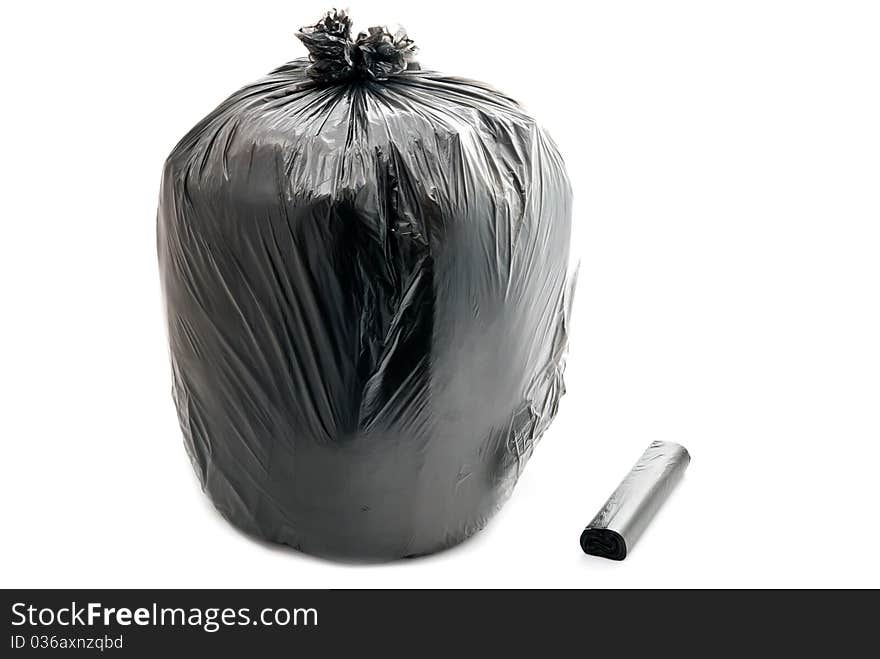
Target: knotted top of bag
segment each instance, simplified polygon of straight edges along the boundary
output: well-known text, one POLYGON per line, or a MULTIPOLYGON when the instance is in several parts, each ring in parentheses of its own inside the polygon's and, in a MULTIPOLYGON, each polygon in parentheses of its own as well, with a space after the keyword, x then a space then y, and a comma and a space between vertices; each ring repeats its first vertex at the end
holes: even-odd
POLYGON ((387 27, 381 26, 372 27, 351 39, 351 19, 344 10, 334 10, 328 12, 316 25, 301 28, 296 35, 308 49, 311 63, 307 70, 309 76, 320 83, 331 84, 360 79, 373 80, 383 80, 407 70, 418 70, 418 65, 413 59, 416 49, 414 42, 408 38, 402 27, 392 34, 387 27))

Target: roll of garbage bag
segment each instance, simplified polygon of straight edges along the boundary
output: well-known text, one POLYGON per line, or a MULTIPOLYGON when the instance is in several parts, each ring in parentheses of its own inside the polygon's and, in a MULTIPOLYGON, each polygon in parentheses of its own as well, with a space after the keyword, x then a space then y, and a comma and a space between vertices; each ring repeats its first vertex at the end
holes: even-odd
POLYGON ((644 530, 681 478, 690 462, 690 455, 683 446, 671 442, 655 441, 648 448, 633 468, 616 489, 602 508, 582 533, 580 543, 585 553, 615 560, 623 560, 632 549, 644 530))

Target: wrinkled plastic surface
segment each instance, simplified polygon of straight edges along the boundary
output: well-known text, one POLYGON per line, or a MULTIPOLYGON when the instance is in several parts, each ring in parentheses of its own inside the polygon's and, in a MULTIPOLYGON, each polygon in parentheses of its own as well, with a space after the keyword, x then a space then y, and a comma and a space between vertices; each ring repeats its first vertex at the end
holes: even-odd
POLYGON ((683 475, 690 462, 690 455, 684 447, 672 442, 655 441, 648 448, 633 468, 616 489, 603 507, 582 533, 581 546, 586 553, 615 560, 623 560, 632 549, 643 532, 683 475))
POLYGON ((351 40, 344 15, 333 14, 300 35, 313 57, 290 62, 229 97, 175 147, 164 168, 158 216, 158 246, 172 361, 174 395, 187 450, 203 487, 221 513, 246 532, 321 556, 387 560, 433 552, 457 543, 482 527, 508 496, 534 446, 554 416, 562 391, 571 195, 562 159, 548 136, 516 102, 481 83, 416 69, 411 40, 378 28, 351 40))

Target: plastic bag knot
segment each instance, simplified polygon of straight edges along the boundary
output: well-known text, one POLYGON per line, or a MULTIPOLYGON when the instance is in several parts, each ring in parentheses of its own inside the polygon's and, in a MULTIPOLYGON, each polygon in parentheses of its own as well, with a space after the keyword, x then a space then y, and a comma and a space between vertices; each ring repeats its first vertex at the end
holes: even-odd
POLYGON ((402 28, 392 34, 385 26, 376 26, 358 34, 355 40, 351 38, 351 19, 344 10, 330 10, 316 25, 301 28, 296 35, 308 49, 311 63, 307 70, 309 76, 319 82, 330 84, 359 79, 382 80, 407 70, 417 69, 418 65, 412 60, 418 48, 402 28))

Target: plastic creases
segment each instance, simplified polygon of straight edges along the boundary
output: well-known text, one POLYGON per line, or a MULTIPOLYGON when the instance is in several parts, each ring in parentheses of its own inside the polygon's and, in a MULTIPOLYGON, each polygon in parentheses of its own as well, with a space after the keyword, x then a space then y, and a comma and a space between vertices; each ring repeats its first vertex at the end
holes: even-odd
POLYGON ((690 462, 690 455, 683 446, 670 442, 655 441, 649 447, 581 535, 581 546, 585 553, 615 560, 623 560, 631 550, 640 536, 681 478, 690 462))
POLYGON ((515 101, 481 83, 421 70, 412 62, 413 43, 403 34, 376 27, 352 39, 347 15, 332 11, 318 24, 299 32, 312 57, 292 61, 232 95, 185 136, 165 162, 158 215, 158 250, 171 353, 174 395, 187 450, 203 487, 223 516, 246 532, 314 554, 340 558, 389 559, 433 552, 455 544, 481 528, 509 495, 534 446, 554 416, 563 387, 571 194, 563 163, 551 139, 515 101))

